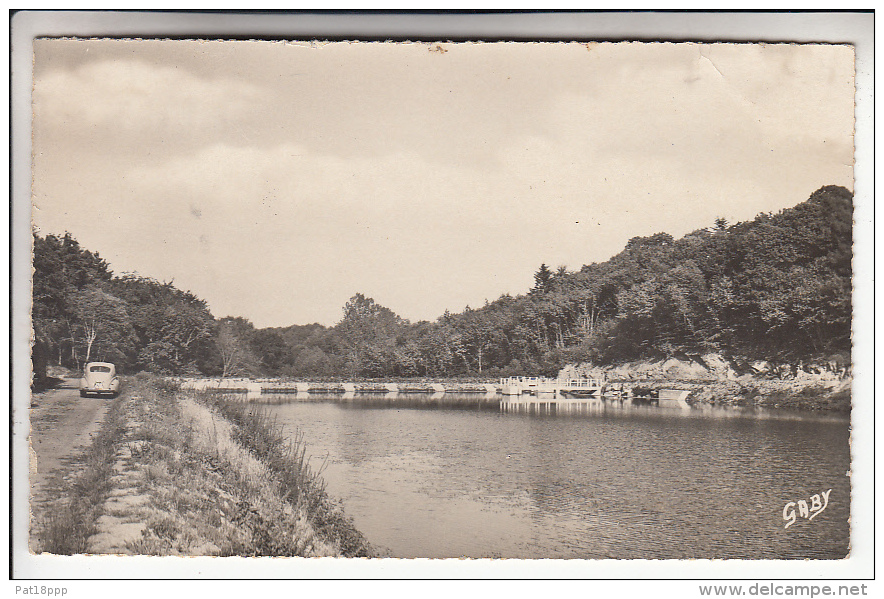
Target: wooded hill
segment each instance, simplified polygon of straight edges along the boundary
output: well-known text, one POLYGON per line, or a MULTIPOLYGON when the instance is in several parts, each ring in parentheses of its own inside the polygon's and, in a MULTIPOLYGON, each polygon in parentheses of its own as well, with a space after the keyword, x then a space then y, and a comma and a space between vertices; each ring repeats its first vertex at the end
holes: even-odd
POLYGON ((89 356, 116 361, 127 371, 144 369, 167 373, 241 374, 304 377, 428 377, 554 374, 566 363, 609 364, 638 359, 717 352, 738 361, 762 359, 797 363, 831 359, 849 363, 851 327, 852 194, 843 188, 828 185, 794 208, 731 225, 719 218, 713 226, 676 239, 665 233, 631 239, 623 250, 606 262, 587 265, 575 272, 541 266, 535 275, 535 287, 522 296, 505 295, 479 308, 444 314, 434 322, 411 323, 359 293, 344 305, 342 320, 331 328, 316 324, 256 330, 245 318, 214 319, 203 301, 172 286, 137 276, 113 277, 106 263, 69 237, 35 236, 34 323, 41 351, 49 361, 75 367, 89 356))

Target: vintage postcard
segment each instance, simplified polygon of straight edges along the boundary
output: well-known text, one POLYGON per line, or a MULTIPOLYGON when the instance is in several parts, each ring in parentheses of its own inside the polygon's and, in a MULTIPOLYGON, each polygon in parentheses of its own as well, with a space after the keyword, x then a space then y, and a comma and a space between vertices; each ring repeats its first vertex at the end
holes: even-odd
POLYGON ((336 559, 291 561, 296 577, 323 576, 338 564, 407 566, 416 557, 486 567, 483 576, 518 577, 512 566, 556 559, 562 577, 605 578, 604 563, 623 579, 630 560, 648 560, 650 577, 675 578, 681 564, 694 564, 689 577, 719 577, 728 564, 781 562, 788 577, 849 563, 868 530, 858 529, 855 424, 873 400, 856 359, 856 223, 857 47, 847 42, 620 41, 360 41, 301 36, 234 40, 217 36, 35 35, 32 42, 30 238, 28 295, 29 363, 27 458, 27 559, 82 559, 159 557, 174 572, 196 563, 217 575, 231 557, 244 577, 270 557, 336 559), (706 573, 695 560, 718 560, 706 573))

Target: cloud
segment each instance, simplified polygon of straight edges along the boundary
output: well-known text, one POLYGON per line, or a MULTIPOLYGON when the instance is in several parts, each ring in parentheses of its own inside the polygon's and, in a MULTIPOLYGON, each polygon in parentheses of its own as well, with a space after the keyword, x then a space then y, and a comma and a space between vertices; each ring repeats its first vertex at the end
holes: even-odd
POLYGON ((514 134, 542 134, 540 118, 557 91, 574 87, 574 77, 562 75, 565 69, 586 59, 584 47, 560 45, 541 55, 522 46, 458 44, 442 57, 417 44, 333 44, 317 48, 275 43, 144 42, 44 40, 38 46, 35 103, 37 142, 68 145, 71 151, 101 151, 109 148, 146 159, 148 153, 177 154, 218 143, 247 146, 271 146, 289 142, 303 145, 315 153, 347 158, 420 151, 429 160, 446 163, 485 161, 514 134))
POLYGON ((141 61, 121 59, 87 63, 69 71, 53 70, 36 80, 34 91, 35 132, 44 144, 68 144, 79 150, 90 148, 100 153, 135 149, 139 151, 172 151, 202 143, 213 138, 236 135, 236 125, 261 100, 262 90, 258 86, 224 77, 204 78, 174 66, 154 65, 141 61))

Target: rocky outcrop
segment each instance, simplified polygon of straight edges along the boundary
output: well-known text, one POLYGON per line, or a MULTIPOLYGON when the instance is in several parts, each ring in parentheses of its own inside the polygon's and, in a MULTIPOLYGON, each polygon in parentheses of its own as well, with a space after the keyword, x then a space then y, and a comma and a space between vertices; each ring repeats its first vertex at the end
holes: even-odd
POLYGON ((715 353, 694 356, 682 355, 654 361, 638 361, 606 366, 583 364, 566 366, 558 376, 568 378, 595 378, 614 383, 637 384, 650 389, 673 388, 690 389, 689 401, 695 402, 784 407, 818 410, 850 411, 851 371, 845 360, 838 358, 815 364, 791 364, 762 361, 742 362, 728 359, 715 353))

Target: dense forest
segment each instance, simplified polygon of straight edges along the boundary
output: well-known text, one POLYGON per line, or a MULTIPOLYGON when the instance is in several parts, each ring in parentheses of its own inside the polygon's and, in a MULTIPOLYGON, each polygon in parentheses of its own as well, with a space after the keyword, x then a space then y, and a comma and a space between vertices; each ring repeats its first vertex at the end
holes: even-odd
POLYGON ((842 187, 828 186, 816 191, 807 201, 777 214, 760 214, 753 221, 730 224, 720 217, 710 228, 696 231, 677 240, 665 233, 631 239, 623 250, 606 262, 586 265, 575 272, 541 265, 534 276, 535 286, 524 295, 505 296, 477 308, 441 315, 436 321, 411 323, 358 292, 344 305, 341 321, 329 328, 318 324, 258 329, 243 317, 214 318, 203 300, 170 284, 135 275, 114 276, 105 260, 83 248, 70 236, 34 235, 33 323, 35 334, 35 372, 48 363, 79 369, 88 360, 115 361, 125 373, 146 369, 156 373, 308 377, 428 377, 554 374, 566 363, 611 364, 630 360, 717 352, 735 360, 767 359, 789 362, 825 360, 835 356, 849 362, 851 344, 852 194, 842 187))

